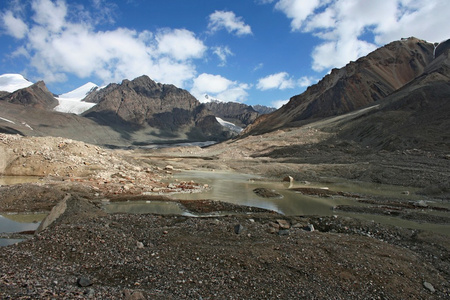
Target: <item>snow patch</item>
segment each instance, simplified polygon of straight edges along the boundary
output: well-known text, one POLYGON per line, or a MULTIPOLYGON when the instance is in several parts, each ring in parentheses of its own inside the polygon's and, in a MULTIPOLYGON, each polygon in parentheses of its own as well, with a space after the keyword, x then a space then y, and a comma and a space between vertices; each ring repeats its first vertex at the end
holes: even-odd
POLYGON ((14 124, 16 123, 12 121, 4 118, 0 117, 0 121, 1 120, 14 124))
POLYGON ((217 102, 226 102, 222 100, 211 96, 207 94, 204 94, 204 96, 198 100, 202 103, 217 102))
POLYGON ((92 92, 97 90, 100 88, 95 84, 90 82, 72 91, 58 96, 57 99, 59 101, 59 105, 54 108, 54 110, 59 112, 68 113, 80 114, 86 111, 96 105, 96 103, 90 103, 81 101, 88 95, 92 92))
POLYGON ((0 75, 0 91, 5 91, 11 93, 17 90, 28 87, 33 84, 33 83, 24 78, 22 75, 18 74, 2 74, 4 75, 0 75))
POLYGON ((224 120, 218 117, 216 117, 216 120, 223 126, 235 132, 239 133, 244 129, 230 122, 224 120))

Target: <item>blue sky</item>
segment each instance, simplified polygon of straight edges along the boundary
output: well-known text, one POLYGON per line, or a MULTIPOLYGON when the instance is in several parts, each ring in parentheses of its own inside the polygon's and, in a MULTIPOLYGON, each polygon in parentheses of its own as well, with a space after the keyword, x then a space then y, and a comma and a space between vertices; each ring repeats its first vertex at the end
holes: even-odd
POLYGON ((33 82, 44 80, 51 91, 58 94, 68 92, 90 81, 100 85, 132 79, 144 74, 161 83, 170 83, 189 91, 200 100, 205 94, 227 101, 239 101, 250 105, 259 104, 277 107, 319 80, 333 68, 340 67, 394 40, 414 36, 432 42, 439 42, 450 38, 448 19, 450 8, 447 0, 207 0, 130 0, 118 1, 96 0, 1 0, 0 8, 0 73, 20 73, 33 82))

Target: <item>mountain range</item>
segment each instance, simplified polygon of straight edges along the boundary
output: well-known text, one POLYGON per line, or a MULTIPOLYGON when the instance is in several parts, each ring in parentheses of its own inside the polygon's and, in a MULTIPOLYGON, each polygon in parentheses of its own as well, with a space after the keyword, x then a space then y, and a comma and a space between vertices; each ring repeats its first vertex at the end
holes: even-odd
MULTIPOLYGON (((145 75, 132 80, 124 80, 119 84, 114 83, 104 87, 99 87, 92 83, 88 83, 68 93, 57 95, 52 94, 46 87, 43 81, 33 84, 18 74, 6 74, 0 76, 0 90, 4 90, 0 95, 0 105, 3 109, 0 115, 0 131, 25 135, 50 135, 65 136, 93 143, 113 146, 142 145, 154 143, 200 142, 225 140, 234 136, 259 115, 248 105, 230 102, 226 103, 220 102, 220 107, 213 110, 205 104, 201 103, 188 92, 171 85, 156 83, 145 75), (88 133, 78 130, 79 126, 85 129, 89 128, 88 133), (247 115, 251 110, 251 120, 247 115)), ((219 105, 218 99, 214 102, 219 105)))
POLYGON ((132 80, 124 80, 119 84, 113 83, 101 88, 90 83, 72 92, 56 97, 45 86, 43 82, 32 84, 26 80, 22 89, 11 91, 20 85, 20 78, 8 74, 10 81, 0 75, 0 88, 5 91, 0 94, 0 132, 17 133, 25 135, 58 135, 102 145, 140 145, 154 143, 189 141, 222 141, 236 136, 236 126, 245 127, 239 138, 302 126, 315 121, 347 114, 362 109, 366 110, 356 118, 327 129, 335 132, 336 136, 359 143, 368 147, 377 147, 381 149, 394 149, 418 146, 432 148, 448 148, 449 108, 449 40, 438 45, 415 38, 408 38, 392 42, 339 69, 334 69, 320 81, 299 95, 293 96, 287 104, 275 111, 265 108, 252 107, 241 103, 224 102, 217 99, 208 99, 202 103, 185 90, 166 84, 157 83, 144 75, 132 80), (1 85, 5 81, 9 82, 4 89, 1 85))
POLYGON ((432 150, 448 151, 450 139, 450 119, 448 115, 450 111, 450 41, 435 45, 416 38, 409 38, 390 43, 340 69, 334 69, 318 83, 310 87, 302 94, 292 97, 288 103, 273 113, 261 116, 242 133, 242 137, 303 126, 313 122, 351 113, 363 109, 363 113, 359 113, 357 118, 346 118, 346 122, 334 122, 325 129, 335 134, 338 139, 354 142, 361 146, 390 151, 416 148, 432 150))

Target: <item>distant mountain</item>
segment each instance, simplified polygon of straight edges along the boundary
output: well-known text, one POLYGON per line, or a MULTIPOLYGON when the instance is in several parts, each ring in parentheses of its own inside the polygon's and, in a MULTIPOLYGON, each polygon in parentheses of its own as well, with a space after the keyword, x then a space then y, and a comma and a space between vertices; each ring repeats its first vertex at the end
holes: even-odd
POLYGON ((204 104, 208 109, 212 111, 215 116, 232 123, 240 127, 245 127, 253 122, 260 114, 251 107, 245 104, 234 102, 222 102, 212 101, 204 104))
POLYGON ((260 105, 252 105, 253 109, 259 113, 260 114, 268 114, 273 112, 277 109, 273 107, 271 107, 260 105))
POLYGON ((80 114, 93 107, 96 103, 89 103, 82 100, 86 97, 91 93, 96 91, 100 88, 97 85, 91 82, 88 82, 82 86, 70 92, 59 95, 56 99, 59 101, 59 105, 54 108, 55 110, 60 112, 80 114))
POLYGON ((98 104, 87 111, 82 115, 103 125, 107 124, 129 134, 139 132, 141 137, 135 137, 136 142, 145 142, 143 138, 150 140, 152 136, 168 139, 177 140, 201 141, 210 140, 224 140, 232 136, 232 132, 220 124, 209 110, 187 91, 176 87, 172 85, 156 83, 145 75, 132 80, 125 80, 120 84, 111 84, 104 88, 88 95, 84 101, 98 104))
POLYGON ((420 75, 433 60, 434 45, 415 38, 410 38, 393 42, 372 52, 366 56, 359 59, 355 62, 351 62, 341 69, 334 69, 318 83, 310 87, 302 94, 292 97, 288 103, 273 113, 259 117, 254 123, 245 130, 244 135, 255 135, 286 127, 293 127, 308 123, 318 119, 343 114, 382 100, 389 95, 420 75))
POLYGON ((237 102, 225 101, 211 96, 206 93, 203 98, 199 99, 201 103, 205 103, 206 107, 212 111, 216 116, 239 127, 245 128, 245 127, 254 122, 259 115, 269 113, 275 111, 275 108, 268 107, 260 105, 252 106, 237 102))
POLYGON ((22 75, 18 74, 2 74, 4 75, 0 75, 0 91, 4 91, 10 93, 14 92, 17 90, 28 87, 33 84, 33 83, 24 78, 22 75))
POLYGON ((8 102, 14 104, 18 104, 35 108, 51 110, 58 105, 58 101, 56 100, 54 96, 47 88, 43 81, 39 81, 39 82, 5 95, 0 98, 0 101, 8 102))

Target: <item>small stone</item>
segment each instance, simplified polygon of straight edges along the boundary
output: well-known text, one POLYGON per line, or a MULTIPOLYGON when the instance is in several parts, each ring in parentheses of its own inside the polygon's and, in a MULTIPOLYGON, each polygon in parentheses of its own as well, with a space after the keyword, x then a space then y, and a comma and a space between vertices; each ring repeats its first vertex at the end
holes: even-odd
POLYGON ((240 234, 244 229, 244 227, 240 224, 234 226, 234 231, 236 234, 240 234))
POLYGON ((432 284, 428 282, 424 282, 423 285, 426 289, 427 289, 432 293, 436 292, 435 291, 435 290, 432 284))
POLYGON ((280 225, 278 226, 282 229, 289 229, 291 227, 289 222, 287 220, 279 219, 275 221, 280 225))
POLYGON ((92 285, 92 281, 89 279, 85 277, 81 277, 77 279, 77 282, 78 286, 83 287, 91 286, 92 285))
POLYGON ((278 231, 278 235, 282 236, 286 236, 289 235, 289 230, 287 229, 283 229, 278 231))
POLYGON ((294 180, 295 179, 291 176, 287 176, 283 178, 284 183, 285 182, 289 182, 292 183, 294 180))
POLYGON ((124 299, 127 300, 144 300, 146 299, 142 292, 138 291, 134 291, 134 292, 127 289, 123 291, 124 295, 124 299))
POLYGON ((140 249, 144 248, 144 244, 142 242, 138 241, 137 244, 137 248, 140 249))
POLYGON ((423 200, 421 200, 415 203, 413 204, 417 207, 428 207, 427 203, 423 200))
POLYGON ((304 229, 307 231, 313 232, 314 231, 315 231, 314 225, 312 224, 308 224, 304 229))
POLYGON ((174 170, 174 167, 172 165, 169 165, 165 166, 164 170, 169 170, 170 171, 174 170))

